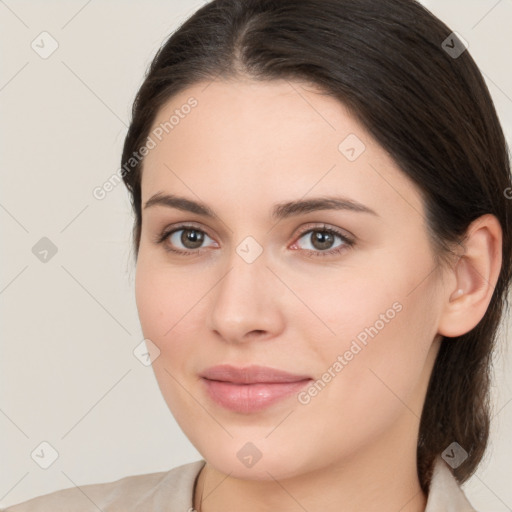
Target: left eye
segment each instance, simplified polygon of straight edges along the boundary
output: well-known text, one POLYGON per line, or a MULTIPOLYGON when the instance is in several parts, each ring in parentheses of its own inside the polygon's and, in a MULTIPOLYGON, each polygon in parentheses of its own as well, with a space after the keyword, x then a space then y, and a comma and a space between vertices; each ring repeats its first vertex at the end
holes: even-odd
POLYGON ((352 241, 340 233, 331 229, 323 229, 317 228, 315 229, 311 229, 302 234, 299 240, 304 239, 309 242, 310 247, 300 247, 300 248, 317 252, 330 252, 344 246, 350 246, 352 241), (336 238, 341 241, 338 245, 334 245, 336 238))

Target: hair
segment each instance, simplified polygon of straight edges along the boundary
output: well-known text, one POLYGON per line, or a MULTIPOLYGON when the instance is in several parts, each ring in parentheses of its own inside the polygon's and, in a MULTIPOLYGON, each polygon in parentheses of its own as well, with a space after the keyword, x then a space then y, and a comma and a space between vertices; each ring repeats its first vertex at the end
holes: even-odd
MULTIPOLYGON (((313 84, 340 101, 390 155, 403 173, 415 183, 424 201, 429 237, 438 256, 447 256, 453 243, 461 243, 472 220, 489 213, 497 217, 503 230, 502 265, 488 309, 478 325, 469 332, 441 344, 430 379, 420 421, 417 450, 417 470, 421 488, 428 494, 435 459, 455 440, 468 454, 467 459, 452 471, 460 484, 474 473, 487 447, 490 424, 490 394, 492 355, 502 316, 509 305, 507 295, 511 277, 511 208, 506 191, 512 190, 508 149, 490 94, 477 66, 467 50, 457 56, 446 51, 443 42, 453 35, 451 30, 422 5, 412 0, 214 0, 198 10, 175 31, 157 52, 134 101, 131 121, 124 144, 121 162, 127 162, 145 143, 158 111, 176 94, 195 84, 220 78, 226 80, 248 79, 264 81, 287 79, 313 84)), ((143 159, 122 177, 130 193, 134 212, 133 247, 137 258, 141 232, 141 178, 143 163, 143 159)))

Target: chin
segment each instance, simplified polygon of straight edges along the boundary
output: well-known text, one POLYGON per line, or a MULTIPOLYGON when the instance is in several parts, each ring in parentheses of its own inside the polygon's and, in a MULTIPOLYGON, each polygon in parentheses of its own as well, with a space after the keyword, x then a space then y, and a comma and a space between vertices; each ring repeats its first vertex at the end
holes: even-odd
MULTIPOLYGON (((292 444, 278 446, 269 439, 263 439, 251 441, 239 438, 235 438, 224 444, 208 444, 205 450, 200 450, 200 446, 196 446, 206 461, 218 471, 231 477, 246 480, 271 481, 275 479, 281 480, 297 476, 315 469, 315 459, 312 453, 310 458, 302 443, 292 444)), ((316 464, 319 468, 324 467, 324 461, 317 459, 316 464)))

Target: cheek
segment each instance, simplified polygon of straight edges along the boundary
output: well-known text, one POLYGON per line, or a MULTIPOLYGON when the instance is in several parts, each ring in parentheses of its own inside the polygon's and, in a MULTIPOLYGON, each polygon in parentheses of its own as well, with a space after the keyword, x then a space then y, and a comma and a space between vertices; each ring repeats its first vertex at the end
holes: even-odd
POLYGON ((200 349, 194 344, 198 337, 194 331, 199 327, 199 317, 202 313, 199 300, 205 292, 187 283, 186 272, 172 272, 156 265, 147 264, 144 255, 140 254, 138 260, 135 281, 135 292, 138 314, 144 337, 151 340, 160 350, 160 354, 151 364, 164 399, 182 427, 186 424, 186 418, 182 418, 184 410, 193 418, 200 420, 201 411, 197 410, 197 405, 182 388, 193 369, 193 356, 200 349))
POLYGON ((174 332, 177 328, 181 329, 189 323, 188 313, 199 300, 203 292, 196 286, 198 281, 190 282, 189 273, 182 269, 171 269, 152 261, 158 259, 141 250, 137 264, 135 280, 135 294, 137 308, 142 329, 145 337, 149 338, 157 345, 164 343, 172 338, 174 332))
POLYGON ((144 257, 141 254, 137 263, 135 282, 135 295, 137 308, 141 325, 145 338, 151 339, 155 344, 159 345, 159 340, 169 327, 170 318, 166 312, 172 311, 172 293, 164 293, 166 288, 162 280, 163 275, 155 268, 145 264, 144 257))
POLYGON ((334 431, 347 432, 356 446, 361 439, 376 438, 402 418, 405 424, 415 425, 421 416, 424 391, 428 382, 428 375, 425 371, 428 354, 432 339, 428 331, 419 332, 418 325, 424 324, 421 315, 425 311, 413 301, 403 299, 400 303, 402 308, 386 325, 371 320, 360 332, 365 334, 365 342, 360 342, 357 337, 349 336, 345 340, 352 340, 349 348, 343 339, 343 349, 349 349, 342 354, 350 354, 351 359, 345 363, 344 368, 334 380, 334 386, 326 393, 324 405, 318 404, 320 410, 338 410, 341 414, 332 415, 334 431))
POLYGON ((339 278, 318 281, 325 284, 311 292, 311 281, 298 283, 298 294, 308 298, 307 305, 316 315, 295 316, 297 335, 308 333, 310 339, 318 338, 319 342, 310 344, 309 349, 315 352, 316 360, 322 362, 317 365, 317 379, 329 381, 319 394, 324 395, 325 405, 344 402, 346 408, 352 411, 351 417, 376 416, 390 414, 403 407, 402 401, 416 400, 417 387, 424 384, 422 374, 430 347, 436 332, 436 318, 437 312, 433 279, 419 279, 430 270, 430 259, 426 256, 405 260, 397 254, 389 259, 379 258, 379 264, 368 265, 364 274, 349 270, 350 278, 341 273, 339 278))
POLYGON ((208 303, 207 293, 214 285, 203 275, 192 280, 186 269, 169 268, 164 265, 149 263, 150 258, 141 253, 138 260, 135 281, 135 292, 137 309, 142 330, 144 337, 151 340, 160 350, 160 354, 152 363, 153 368, 160 385, 165 382, 170 394, 176 385, 171 376, 172 374, 181 379, 185 376, 196 371, 196 360, 203 344, 204 337, 199 333, 204 326, 206 312, 205 308, 208 303))

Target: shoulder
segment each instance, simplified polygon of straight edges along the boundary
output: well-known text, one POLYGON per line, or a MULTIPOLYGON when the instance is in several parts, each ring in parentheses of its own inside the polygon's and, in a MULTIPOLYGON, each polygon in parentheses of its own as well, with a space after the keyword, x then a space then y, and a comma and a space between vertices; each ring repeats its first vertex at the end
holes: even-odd
POLYGON ((41 512, 45 511, 60 512, 96 512, 100 509, 104 512, 123 512, 161 510, 164 502, 170 511, 175 509, 172 505, 189 507, 192 502, 193 488, 197 476, 205 463, 204 459, 173 468, 170 471, 128 476, 115 481, 103 483, 91 484, 64 489, 40 496, 4 509, 0 512, 41 512))

